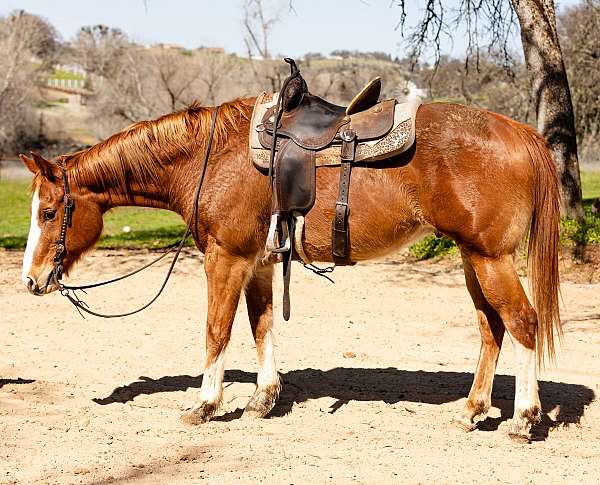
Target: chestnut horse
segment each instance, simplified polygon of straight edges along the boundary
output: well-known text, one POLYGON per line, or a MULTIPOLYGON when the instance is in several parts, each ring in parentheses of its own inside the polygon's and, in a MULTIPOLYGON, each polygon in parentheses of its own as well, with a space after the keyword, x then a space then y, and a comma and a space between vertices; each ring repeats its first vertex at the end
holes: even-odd
MULTIPOLYGON (((465 430, 475 429, 474 419, 490 409, 493 376, 506 329, 514 345, 517 363, 514 414, 510 429, 511 437, 529 439, 531 426, 540 420, 541 408, 538 394, 537 367, 546 352, 552 359, 554 352, 553 333, 560 330, 558 299, 558 243, 559 197, 556 170, 544 140, 531 128, 500 115, 457 104, 433 103, 420 106, 416 119, 416 144, 411 150, 374 168, 356 166, 352 173, 350 196, 351 257, 358 262, 394 251, 432 229, 451 237, 460 247, 467 287, 475 305, 481 338, 479 359, 468 399, 454 420, 465 430), (534 307, 530 304, 514 266, 514 254, 529 232, 529 273, 534 307)), ((258 355, 257 389, 245 408, 244 416, 265 417, 274 406, 280 389, 272 338, 272 292, 273 260, 264 252, 271 207, 270 179, 254 169, 248 158, 249 119, 255 99, 242 99, 223 104, 218 113, 214 143, 199 204, 199 222, 193 235, 198 249, 205 254, 208 295, 205 366, 199 399, 185 418, 192 423, 208 422, 219 409, 224 371, 224 357, 240 295, 245 292, 248 313, 258 355)), ((66 171, 75 205, 71 227, 67 232, 67 252, 64 262, 66 272, 101 235, 103 213, 116 206, 132 205, 170 209, 187 220, 193 212, 195 185, 203 166, 204 151, 214 109, 195 106, 154 120, 140 122, 86 150, 60 157, 66 171)), ((24 257, 23 280, 33 294, 47 294, 57 289, 52 281, 53 259, 63 216, 63 175, 55 164, 35 154, 21 159, 34 174, 31 228, 24 257)), ((305 219, 304 252, 314 261, 331 262, 331 227, 338 190, 339 167, 322 167, 317 170, 317 201, 305 219)))

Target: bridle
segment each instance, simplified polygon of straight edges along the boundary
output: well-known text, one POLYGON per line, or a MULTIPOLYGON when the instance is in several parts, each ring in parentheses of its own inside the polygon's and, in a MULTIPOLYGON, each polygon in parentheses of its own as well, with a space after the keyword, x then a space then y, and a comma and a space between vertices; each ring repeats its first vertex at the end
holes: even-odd
POLYGON ((75 203, 70 191, 66 164, 60 158, 53 163, 61 170, 64 193, 63 201, 64 205, 64 211, 59 238, 56 243, 55 253, 53 261, 53 272, 51 278, 57 286, 61 295, 68 298, 83 318, 83 312, 103 318, 114 318, 128 316, 142 311, 155 302, 163 291, 173 271, 176 262, 189 236, 197 229, 198 207, 201 191, 206 173, 215 131, 219 108, 218 105, 213 111, 210 131, 206 147, 202 172, 195 190, 193 210, 187 223, 185 232, 178 242, 172 245, 162 254, 157 258, 130 273, 108 280, 96 283, 78 286, 66 285, 61 282, 64 269, 64 259, 68 252, 66 241, 68 228, 72 227, 73 213, 75 209, 75 203), (91 310, 87 304, 76 294, 77 290, 86 293, 87 289, 103 286, 128 278, 148 268, 164 258, 174 250, 175 254, 162 284, 155 296, 146 304, 135 310, 118 314, 104 314, 91 310))
POLYGON ((64 193, 63 201, 64 207, 64 211, 59 238, 56 243, 55 254, 53 261, 54 266, 53 273, 53 281, 60 287, 60 279, 62 278, 64 266, 64 258, 66 254, 66 244, 67 228, 72 226, 72 217, 75 207, 74 201, 71 195, 66 168, 63 159, 58 159, 54 164, 61 170, 64 193))

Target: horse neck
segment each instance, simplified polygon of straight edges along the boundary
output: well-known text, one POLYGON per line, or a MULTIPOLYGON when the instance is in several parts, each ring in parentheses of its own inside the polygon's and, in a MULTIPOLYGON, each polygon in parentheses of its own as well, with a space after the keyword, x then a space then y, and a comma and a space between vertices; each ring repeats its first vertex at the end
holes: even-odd
POLYGON ((125 191, 118 188, 115 191, 105 192, 97 194, 104 211, 121 206, 128 206, 149 207, 167 209, 171 208, 163 187, 158 186, 155 184, 142 184, 135 182, 130 184, 129 190, 125 191))
POLYGON ((157 169, 159 173, 153 173, 151 180, 144 180, 132 174, 128 174, 126 184, 112 183, 103 181, 99 185, 98 181, 79 186, 83 191, 93 193, 97 201, 105 212, 113 208, 123 206, 134 206, 167 209, 173 210, 171 195, 171 183, 172 175, 179 167, 188 164, 187 158, 181 157, 157 169))

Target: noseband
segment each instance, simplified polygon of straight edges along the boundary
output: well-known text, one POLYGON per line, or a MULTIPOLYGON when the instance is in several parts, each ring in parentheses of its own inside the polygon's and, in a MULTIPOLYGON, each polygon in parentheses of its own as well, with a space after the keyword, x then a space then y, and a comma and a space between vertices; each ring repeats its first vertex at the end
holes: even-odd
POLYGON ((66 166, 61 158, 55 161, 55 165, 61 170, 64 193, 64 214, 59 238, 56 243, 53 273, 51 278, 57 286, 62 296, 67 297, 83 317, 83 312, 103 318, 114 318, 128 316, 142 311, 156 301, 164 289, 171 275, 177 260, 189 236, 197 230, 198 208, 200 195, 207 169, 218 116, 219 107, 217 106, 213 111, 209 136, 207 142, 202 171, 195 191, 193 208, 184 233, 180 240, 157 258, 130 273, 108 280, 92 284, 76 286, 66 285, 60 282, 64 271, 64 260, 67 253, 66 237, 68 228, 72 227, 72 216, 75 209, 75 204, 70 191, 66 166), (86 293, 86 289, 103 286, 128 278, 153 265, 164 258, 173 251, 175 252, 167 273, 161 286, 155 296, 147 303, 138 309, 124 313, 116 314, 104 314, 91 310, 87 304, 76 294, 77 290, 86 293))

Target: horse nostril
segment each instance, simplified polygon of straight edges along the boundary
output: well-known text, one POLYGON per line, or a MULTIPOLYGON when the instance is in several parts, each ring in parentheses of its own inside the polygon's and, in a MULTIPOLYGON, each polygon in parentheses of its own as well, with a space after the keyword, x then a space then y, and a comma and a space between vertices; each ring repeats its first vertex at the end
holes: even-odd
POLYGON ((27 277, 27 287, 30 293, 34 294, 35 295, 40 295, 38 286, 34 280, 30 277, 27 277))

